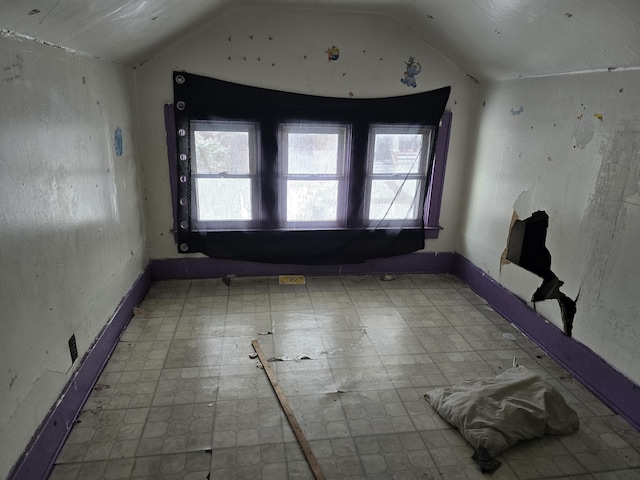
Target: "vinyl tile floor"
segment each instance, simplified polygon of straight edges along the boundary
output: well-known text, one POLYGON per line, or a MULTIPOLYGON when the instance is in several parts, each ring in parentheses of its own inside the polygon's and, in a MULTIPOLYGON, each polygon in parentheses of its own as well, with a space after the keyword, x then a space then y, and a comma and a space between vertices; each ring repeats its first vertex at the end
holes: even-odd
POLYGON ((522 442, 497 457, 503 463, 491 479, 640 479, 640 433, 613 412, 453 275, 397 275, 390 277, 355 275, 306 277, 306 284, 280 284, 278 277, 232 277, 228 284, 218 279, 155 282, 122 335, 58 457, 49 479, 148 479, 273 480, 314 478, 265 372, 250 355, 254 352, 251 341, 258 341, 327 479, 463 479, 486 478, 470 457, 474 451, 454 428, 444 422, 423 398, 430 389, 497 374, 511 367, 514 356, 520 364, 537 372, 556 388, 580 416, 580 429, 571 435, 546 437, 522 442))

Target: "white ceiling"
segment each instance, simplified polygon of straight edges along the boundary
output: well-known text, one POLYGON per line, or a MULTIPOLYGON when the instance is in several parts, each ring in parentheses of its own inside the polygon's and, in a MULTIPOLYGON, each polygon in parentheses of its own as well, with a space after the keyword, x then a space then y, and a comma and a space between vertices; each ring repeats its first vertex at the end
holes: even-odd
POLYGON ((640 0, 180 0, 0 0, 0 29, 108 60, 132 66, 140 65, 184 34, 212 22, 222 11, 240 6, 265 5, 373 12, 392 16, 436 49, 463 72, 481 81, 597 70, 640 68, 640 0))

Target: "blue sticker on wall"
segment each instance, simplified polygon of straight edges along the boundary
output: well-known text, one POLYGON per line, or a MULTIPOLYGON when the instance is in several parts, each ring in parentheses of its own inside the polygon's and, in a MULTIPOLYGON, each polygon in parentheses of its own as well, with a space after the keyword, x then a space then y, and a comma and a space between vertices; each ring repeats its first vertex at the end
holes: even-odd
POLYGON ((401 78, 401 82, 407 86, 415 88, 417 86, 415 78, 415 75, 418 75, 421 71, 421 67, 420 63, 416 62, 414 57, 410 56, 408 61, 404 62, 406 66, 406 69, 404 73, 403 78, 401 78))
POLYGON ((114 143, 116 154, 118 157, 123 155, 122 132, 120 128, 121 127, 117 127, 115 131, 114 139, 114 143))

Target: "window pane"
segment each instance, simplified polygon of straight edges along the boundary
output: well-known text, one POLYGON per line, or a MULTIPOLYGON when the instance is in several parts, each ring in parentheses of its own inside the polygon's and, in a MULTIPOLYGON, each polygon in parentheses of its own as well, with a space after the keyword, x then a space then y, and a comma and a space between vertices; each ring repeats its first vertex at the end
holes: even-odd
POLYGON ((418 173, 421 164, 421 160, 423 139, 423 134, 375 134, 373 168, 373 174, 398 173, 418 173))
POLYGON ((237 174, 245 174, 250 173, 249 138, 249 133, 245 131, 194 131, 196 162, 196 173, 218 174, 222 173, 237 174))
POLYGON ((287 183, 287 221, 292 222, 337 221, 338 180, 322 181, 312 181, 290 180, 287 183))
POLYGON ((251 201, 251 180, 247 178, 197 178, 196 182, 197 220, 208 221, 251 220, 252 216, 251 201))
POLYGON ((385 179, 383 180, 373 180, 371 190, 371 199, 369 217, 370 220, 401 220, 405 219, 416 220, 418 211, 417 206, 419 180, 397 180, 385 179))
POLYGON ((288 174, 334 174, 338 173, 338 156, 339 134, 293 133, 288 133, 287 139, 288 147, 288 174))

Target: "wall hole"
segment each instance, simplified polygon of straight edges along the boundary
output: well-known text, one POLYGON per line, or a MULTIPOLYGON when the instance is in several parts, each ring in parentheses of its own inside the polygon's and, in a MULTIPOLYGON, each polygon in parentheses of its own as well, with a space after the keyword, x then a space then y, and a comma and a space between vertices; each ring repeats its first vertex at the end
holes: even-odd
POLYGON ((515 220, 511 229, 507 249, 506 258, 513 263, 541 277, 543 281, 539 288, 532 294, 531 302, 537 302, 556 298, 560 307, 565 335, 571 336, 576 309, 576 302, 560 291, 560 287, 564 284, 551 269, 551 255, 546 246, 546 237, 549 224, 549 216, 543 211, 537 211, 525 220, 515 220))

